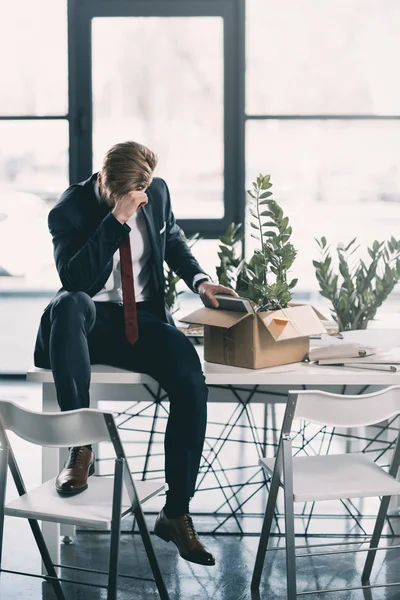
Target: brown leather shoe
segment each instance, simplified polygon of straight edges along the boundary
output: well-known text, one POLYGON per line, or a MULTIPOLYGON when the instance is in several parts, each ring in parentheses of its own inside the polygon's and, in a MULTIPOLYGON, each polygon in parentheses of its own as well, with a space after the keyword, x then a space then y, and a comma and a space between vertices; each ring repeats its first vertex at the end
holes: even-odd
POLYGON ((88 448, 83 446, 81 447, 75 447, 70 449, 70 453, 64 467, 59 474, 56 480, 55 485, 56 491, 62 495, 75 495, 80 493, 87 489, 87 478, 95 473, 95 458, 93 452, 88 448))
POLYGON ((211 566, 215 565, 215 559, 213 556, 201 542, 194 527, 192 519, 190 515, 186 514, 181 517, 169 519, 162 510, 157 517, 154 529, 154 533, 166 542, 173 541, 177 547, 181 557, 188 561, 207 566, 211 566))

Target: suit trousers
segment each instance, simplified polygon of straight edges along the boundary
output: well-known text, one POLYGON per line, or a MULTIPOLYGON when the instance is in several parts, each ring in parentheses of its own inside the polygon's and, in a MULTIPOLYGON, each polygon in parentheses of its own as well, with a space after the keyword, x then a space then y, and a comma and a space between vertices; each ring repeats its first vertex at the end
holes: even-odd
POLYGON ((91 364, 105 364, 150 375, 161 385, 169 397, 170 407, 164 442, 165 456, 165 477, 172 494, 185 497, 193 497, 203 448, 207 418, 207 403, 208 391, 197 352, 186 336, 175 327, 165 322, 156 306, 150 301, 137 303, 139 339, 133 346, 125 340, 123 306, 109 302, 95 302, 85 292, 63 292, 53 303, 50 314, 50 327, 49 357, 57 392, 58 403, 63 411, 89 407, 90 401, 89 395, 91 364))

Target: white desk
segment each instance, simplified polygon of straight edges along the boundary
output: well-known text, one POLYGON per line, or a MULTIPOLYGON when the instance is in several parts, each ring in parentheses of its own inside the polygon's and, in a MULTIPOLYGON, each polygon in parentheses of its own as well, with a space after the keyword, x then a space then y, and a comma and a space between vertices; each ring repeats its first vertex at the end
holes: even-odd
MULTIPOLYGON (((378 371, 332 367, 321 367, 306 363, 298 363, 256 370, 233 367, 203 362, 203 346, 195 346, 203 365, 207 385, 214 386, 209 400, 216 402, 233 401, 229 386, 265 386, 269 388, 277 386, 285 389, 296 388, 300 386, 332 387, 341 386, 358 386, 362 389, 368 386, 384 387, 400 383, 400 372, 378 371)), ((125 401, 140 400, 140 384, 155 388, 159 385, 149 376, 103 365, 94 365, 92 369, 91 388, 91 407, 96 408, 98 401, 125 401)), ((33 368, 27 374, 28 381, 42 383, 42 410, 46 412, 58 410, 54 381, 51 371, 33 368)), ((60 459, 55 449, 43 449, 42 472, 43 481, 51 478, 58 472, 60 459)), ((59 533, 58 526, 52 523, 43 523, 43 529, 52 556, 57 559, 59 552, 59 533)), ((373 338, 381 342, 389 337, 400 341, 399 331, 381 330, 373 330, 373 338)), ((357 340, 366 343, 371 343, 371 332, 357 332, 357 340)), ((266 395, 254 394, 251 401, 266 403, 266 395)))
MULTIPOLYGON (((312 385, 334 386, 339 385, 371 385, 386 386, 400 384, 400 372, 377 371, 336 367, 322 367, 307 363, 297 363, 257 370, 234 367, 204 362, 202 346, 196 346, 208 385, 283 385, 287 386, 312 385)), ((92 365, 91 387, 105 385, 120 386, 127 386, 141 384, 151 384, 155 382, 150 376, 103 365, 92 365)), ((28 370, 27 381, 38 382, 54 386, 54 381, 51 371, 35 368, 28 370)), ((117 400, 119 395, 116 389, 117 396, 113 395, 107 399, 111 400, 117 400)))

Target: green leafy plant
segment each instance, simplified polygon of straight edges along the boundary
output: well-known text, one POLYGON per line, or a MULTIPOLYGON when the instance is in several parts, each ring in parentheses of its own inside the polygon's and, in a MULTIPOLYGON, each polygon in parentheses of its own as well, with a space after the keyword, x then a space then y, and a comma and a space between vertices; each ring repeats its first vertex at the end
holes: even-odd
POLYGON ((377 310, 387 298, 400 279, 400 241, 393 237, 388 241, 384 242, 374 241, 371 247, 367 248, 370 259, 368 266, 357 254, 358 248, 355 237, 347 246, 337 245, 338 272, 333 271, 331 249, 325 237, 316 240, 321 252, 321 261, 313 261, 320 289, 321 295, 330 300, 332 305, 331 312, 341 331, 353 329, 365 329, 369 321, 375 317, 377 310))
POLYGON ((245 295, 254 301, 258 306, 260 310, 273 310, 281 308, 286 308, 292 297, 291 291, 297 283, 297 279, 288 280, 288 273, 294 262, 297 252, 290 240, 292 232, 288 217, 284 215, 282 208, 272 197, 270 175, 264 176, 260 174, 252 185, 252 189, 247 191, 250 203, 249 210, 251 218, 249 224, 252 229, 251 237, 258 241, 259 246, 248 263, 244 262, 238 279, 236 291, 241 295, 245 295))
POLYGON ((165 301, 171 313, 176 312, 177 308, 178 308, 177 304, 178 298, 181 292, 178 292, 176 288, 178 283, 180 279, 166 264, 164 269, 165 287, 165 301))
POLYGON ((217 278, 220 284, 230 288, 235 289, 237 282, 237 278, 241 268, 242 262, 242 247, 241 243, 243 239, 243 234, 239 231, 241 228, 241 224, 230 223, 224 235, 219 238, 220 243, 219 248, 218 255, 220 262, 216 269, 217 278))
MULTIPOLYGON (((173 272, 165 262, 164 267, 165 293, 165 301, 171 313, 173 313, 177 311, 179 307, 178 304, 178 299, 182 291, 177 291, 177 285, 181 278, 173 272)), ((198 233, 196 233, 188 239, 184 237, 190 248, 191 248, 201 239, 198 233)))

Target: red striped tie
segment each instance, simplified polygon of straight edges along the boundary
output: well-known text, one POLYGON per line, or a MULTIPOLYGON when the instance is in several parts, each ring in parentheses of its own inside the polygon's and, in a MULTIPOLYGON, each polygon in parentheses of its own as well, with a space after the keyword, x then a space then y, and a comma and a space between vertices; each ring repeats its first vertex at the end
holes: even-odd
POLYGON ((138 339, 138 333, 137 312, 135 298, 134 283, 130 237, 128 234, 120 247, 120 261, 122 288, 124 314, 125 328, 125 335, 128 342, 133 345, 138 339))

